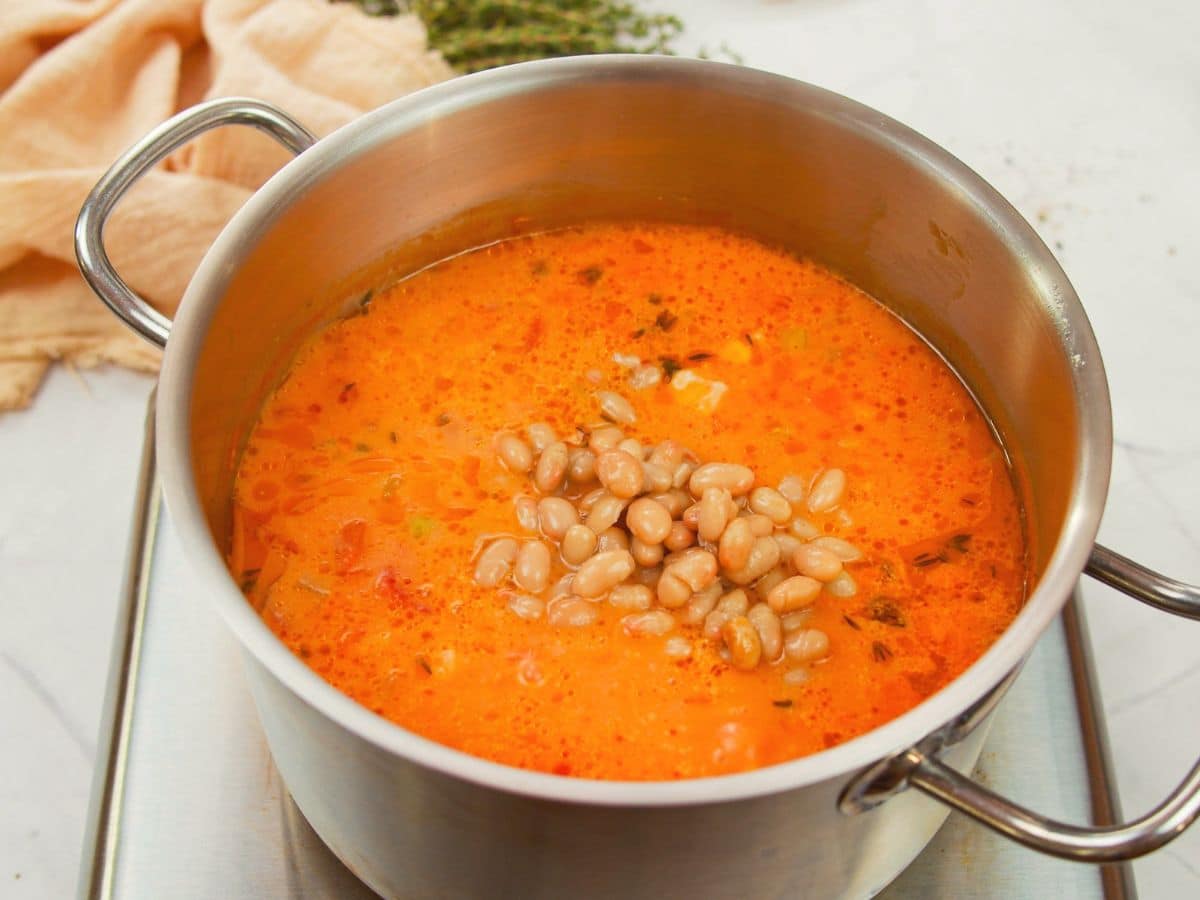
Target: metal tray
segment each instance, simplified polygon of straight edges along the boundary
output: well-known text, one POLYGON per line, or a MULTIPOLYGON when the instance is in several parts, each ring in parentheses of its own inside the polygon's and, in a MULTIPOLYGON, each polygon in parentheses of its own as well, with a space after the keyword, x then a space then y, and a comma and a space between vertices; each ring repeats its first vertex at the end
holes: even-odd
MULTIPOLYGON (((338 862, 300 815, 275 770, 243 679, 238 647, 193 584, 182 550, 160 505, 149 416, 124 597, 120 605, 79 887, 82 898, 260 898, 333 898, 353 900, 375 896, 338 862)), ((999 711, 975 774, 981 781, 1058 818, 1108 824, 1118 813, 1097 693, 1079 607, 1074 601, 1040 641, 999 711)), ((904 873, 878 896, 891 900, 955 898, 1133 899, 1136 895, 1128 865, 1095 867, 1044 857, 998 837, 954 813, 928 847, 904 873)))

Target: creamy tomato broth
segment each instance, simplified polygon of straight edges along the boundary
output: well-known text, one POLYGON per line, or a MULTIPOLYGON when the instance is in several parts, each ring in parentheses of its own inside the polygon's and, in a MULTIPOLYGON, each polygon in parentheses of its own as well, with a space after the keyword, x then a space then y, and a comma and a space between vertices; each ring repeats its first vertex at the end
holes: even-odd
POLYGON ((951 681, 985 651, 1021 609, 1027 577, 1021 513, 1004 454, 968 391, 938 356, 883 306, 819 266, 719 229, 658 224, 597 224, 502 242, 443 262, 370 298, 360 314, 330 325, 301 350, 251 435, 237 474, 230 567, 268 626, 317 673, 363 705, 414 732, 480 757, 534 770, 599 779, 675 779, 742 771, 817 752, 863 733, 903 713, 951 681), (761 575, 725 535, 730 528, 773 542, 777 560, 761 575), (734 464, 740 476, 706 493, 695 470, 711 463, 734 464))

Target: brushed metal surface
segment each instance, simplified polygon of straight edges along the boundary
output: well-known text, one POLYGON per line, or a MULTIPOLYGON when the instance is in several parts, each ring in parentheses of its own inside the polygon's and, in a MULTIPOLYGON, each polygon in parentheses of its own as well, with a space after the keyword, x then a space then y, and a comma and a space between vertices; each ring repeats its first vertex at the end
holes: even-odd
MULTIPOLYGON (((291 801, 274 766, 246 684, 237 643, 214 613, 192 575, 169 517, 164 517, 145 552, 150 562, 135 694, 131 699, 121 794, 97 793, 97 802, 115 802, 110 851, 93 897, 144 900, 172 897, 350 900, 374 897, 325 847, 291 801)), ((1090 807, 1084 736, 1081 730, 1062 623, 1057 620, 1040 641, 996 715, 975 773, 983 782, 1067 818, 1086 820, 1090 807)), ((1063 862, 1024 850, 954 815, 910 867, 879 896, 892 900, 968 900, 972 898, 1087 900, 1104 896, 1099 868, 1063 862)), ((711 886, 694 897, 755 896, 754 883, 724 891, 718 873, 705 873, 711 886)), ((476 862, 464 855, 445 864, 469 868, 476 862)), ((576 895, 589 897, 588 882, 581 878, 576 895)), ((827 897, 816 885, 802 896, 827 897)), ((503 896, 500 886, 479 896, 503 896)), ((401 891, 401 896, 423 896, 419 891, 401 891)), ((740 822, 730 832, 741 836, 740 822)))

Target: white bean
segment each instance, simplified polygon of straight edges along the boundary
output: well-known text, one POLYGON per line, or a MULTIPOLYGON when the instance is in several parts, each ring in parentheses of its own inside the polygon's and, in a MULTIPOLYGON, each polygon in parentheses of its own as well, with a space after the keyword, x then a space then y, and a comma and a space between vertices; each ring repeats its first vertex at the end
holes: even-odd
POLYGON ((789 528, 791 533, 796 537, 802 540, 810 540, 819 536, 821 532, 819 528, 809 520, 802 517, 796 517, 790 524, 789 528))
POLYGON ((641 584, 621 584, 611 589, 608 595, 608 601, 613 607, 624 610, 637 611, 643 611, 649 609, 653 602, 654 594, 650 588, 641 584))
POLYGON ((748 561, 755 538, 749 522, 743 518, 737 518, 728 524, 720 538, 718 550, 718 556, 722 567, 728 571, 736 571, 744 567, 748 561))
POLYGON ((826 590, 833 596, 841 598, 847 598, 857 595, 857 584, 854 578, 847 571, 843 570, 839 575, 826 584, 826 590))
POLYGON ((747 611, 746 617, 756 629, 761 643, 763 657, 769 662, 775 661, 779 656, 782 649, 783 635, 782 626, 778 617, 766 604, 757 603, 747 611))
POLYGON ((523 590, 533 594, 539 593, 547 587, 550 577, 551 555, 546 545, 539 541, 529 541, 522 546, 516 559, 513 572, 513 579, 516 585, 523 590))
POLYGON ((598 535, 597 553, 601 553, 613 550, 630 550, 630 541, 627 533, 621 528, 615 526, 607 529, 598 535))
POLYGON ((787 636, 784 642, 785 655, 791 660, 797 662, 806 662, 822 658, 828 654, 830 643, 826 633, 816 629, 806 629, 793 632, 787 636))
POLYGON ((526 595, 515 595, 508 601, 508 608, 521 619, 532 621, 540 618, 544 614, 546 603, 539 598, 526 595))
POLYGON ((694 497, 701 497, 705 488, 712 487, 722 488, 737 496, 747 493, 754 483, 754 471, 745 466, 731 463, 707 463, 698 467, 691 475, 688 482, 689 489, 694 497))
POLYGON ((821 473, 814 483, 808 497, 807 502, 808 509, 812 512, 826 512, 836 507, 841 500, 846 486, 846 475, 841 469, 828 469, 821 473))
POLYGON ((544 449, 557 440, 557 437, 553 429, 549 424, 542 422, 530 424, 525 431, 533 448, 536 453, 541 453, 544 449))
POLYGON ((590 528, 582 524, 574 524, 567 529, 561 541, 560 551, 565 562, 572 566, 579 566, 594 554, 597 548, 598 542, 597 534, 590 528))
POLYGON ((732 616, 746 615, 750 606, 748 597, 745 591, 739 588, 728 592, 721 597, 716 605, 717 609, 732 616))
POLYGON ((630 551, 639 566, 648 568, 656 566, 662 561, 664 549, 662 543, 648 544, 635 536, 630 543, 630 551))
POLYGON ((718 564, 716 558, 708 551, 697 549, 688 551, 685 556, 667 567, 665 571, 684 581, 694 591, 699 591, 709 586, 716 578, 718 570, 718 564))
POLYGON ((821 591, 822 584, 814 579, 804 575, 797 575, 782 581, 768 592, 766 598, 768 605, 778 614, 789 613, 812 605, 821 591))
POLYGON ((669 511, 654 499, 643 497, 632 502, 626 513, 626 525, 635 538, 648 545, 660 544, 670 532, 672 524, 672 517, 669 511))
POLYGON ((590 433, 588 446, 596 454, 616 448, 620 441, 624 439, 624 435, 620 428, 613 426, 601 426, 590 433))
POLYGON ((664 607, 670 609, 680 608, 687 603, 693 592, 689 585, 680 578, 669 571, 664 571, 658 581, 656 591, 659 604, 664 607))
POLYGON ((693 647, 690 641, 680 636, 671 636, 664 644, 664 651, 668 657, 678 659, 685 658, 691 655, 693 647))
POLYGON ((615 525, 626 505, 626 501, 605 493, 592 504, 587 516, 586 522, 587 526, 598 533, 602 532, 615 525))
POLYGON ((730 653, 730 661, 737 668, 743 670, 753 670, 762 658, 762 645, 757 631, 751 622, 743 616, 737 616, 726 622, 721 629, 721 634, 730 653))
POLYGON ((548 446, 541 454, 534 472, 534 483, 538 490, 545 494, 553 493, 561 487, 566 474, 569 460, 569 455, 567 445, 559 440, 548 446))
POLYGON ((487 588, 496 587, 507 575, 516 560, 519 550, 518 542, 511 538, 499 538, 486 547, 477 559, 474 574, 474 580, 479 586, 487 588))
POLYGON ((668 439, 654 447, 649 457, 648 462, 661 467, 669 473, 673 474, 684 458, 684 448, 676 442, 668 439))
POLYGON ((529 446, 520 438, 512 434, 503 434, 496 440, 496 453, 501 463, 509 470, 516 473, 524 473, 529 471, 533 464, 533 453, 529 446))
POLYGON ((782 525, 787 523, 792 515, 791 503, 778 491, 769 487, 761 486, 754 489, 749 496, 749 507, 753 512, 767 516, 776 525, 782 525))
POLYGON ((636 563, 630 553, 624 550, 615 550, 596 554, 582 564, 576 573, 572 585, 572 592, 579 596, 589 598, 599 597, 631 575, 636 567, 636 563))
POLYGON ((701 625, 709 613, 713 611, 722 592, 722 585, 718 579, 706 588, 693 594, 680 613, 680 623, 687 625, 701 625))
POLYGON ((781 562, 766 573, 754 582, 754 589, 757 594, 761 596, 766 596, 773 588, 787 579, 788 574, 781 562))
POLYGON ((697 532, 700 539, 709 542, 716 542, 721 536, 729 519, 728 503, 731 499, 731 494, 726 488, 710 487, 704 490, 698 505, 697 532))
POLYGON ((756 537, 746 563, 742 568, 727 573, 726 578, 735 584, 742 585, 750 584, 772 569, 779 561, 780 553, 778 545, 771 537, 756 537))
POLYGON ((641 461, 623 450, 610 450, 600 454, 596 461, 596 470, 601 483, 615 496, 624 499, 632 498, 641 492, 644 481, 641 461))
POLYGON ((599 610, 597 605, 575 596, 561 596, 550 601, 547 607, 547 621, 552 625, 562 627, 583 627, 595 623, 599 617, 599 610))
POLYGON ((854 545, 840 538, 833 536, 821 536, 811 541, 812 545, 823 548, 834 554, 843 562, 855 562, 863 559, 863 553, 854 545))
POLYGON ((664 610, 653 610, 624 616, 621 620, 625 633, 635 636, 648 635, 662 636, 675 629, 676 623, 674 617, 664 610))
POLYGON ((695 533, 681 522, 677 521, 672 524, 671 529, 663 543, 667 550, 672 551, 679 551, 691 546, 695 541, 695 533))
POLYGON ((539 530, 538 502, 530 496, 519 496, 514 499, 514 506, 519 524, 523 530, 534 532, 539 530))
POLYGON ((639 441, 633 438, 626 438, 617 445, 617 449, 629 454, 640 462, 644 457, 644 449, 639 441))
POLYGON ((805 483, 798 475, 790 474, 785 476, 779 483, 778 490, 791 504, 798 505, 803 502, 806 495, 805 483))
POLYGON ((600 401, 601 414, 612 421, 627 425, 636 422, 636 413, 628 400, 612 391, 598 391, 595 396, 600 401))
POLYGON ((835 553, 815 543, 801 544, 794 552, 792 556, 793 564, 800 574, 809 576, 821 582, 830 582, 842 572, 843 568, 842 561, 835 553))
POLYGON ((564 498, 558 497, 544 497, 538 502, 537 507, 539 524, 543 534, 556 541, 561 541, 567 530, 573 525, 578 524, 578 515, 574 506, 564 498))
POLYGON ((658 494, 670 490, 672 486, 672 478, 670 470, 648 461, 642 464, 644 488, 645 492, 658 494))
POLYGON ((596 455, 592 450, 584 448, 569 448, 567 476, 569 481, 576 484, 585 484, 596 478, 596 455))

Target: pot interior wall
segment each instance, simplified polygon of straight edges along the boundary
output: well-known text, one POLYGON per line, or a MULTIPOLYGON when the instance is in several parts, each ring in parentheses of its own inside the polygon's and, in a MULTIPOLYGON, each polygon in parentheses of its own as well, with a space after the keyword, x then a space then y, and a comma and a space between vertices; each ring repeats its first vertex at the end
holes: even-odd
POLYGON ((733 72, 716 83, 698 76, 662 78, 618 70, 606 78, 495 79, 473 92, 465 83, 443 86, 425 98, 402 101, 318 145, 285 172, 286 195, 233 259, 224 296, 211 319, 193 384, 191 420, 196 485, 219 547, 227 547, 228 505, 237 450, 261 403, 300 341, 362 291, 470 247, 520 233, 613 217, 721 224, 828 265, 896 311, 944 355, 973 389, 1013 456, 1029 514, 1034 568, 1040 573, 1066 520, 1079 465, 1079 422, 1085 397, 1073 370, 1071 329, 1062 303, 1075 295, 1037 239, 994 211, 1005 203, 946 156, 890 120, 820 90, 755 73, 733 72))

